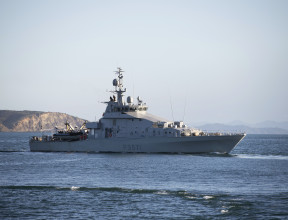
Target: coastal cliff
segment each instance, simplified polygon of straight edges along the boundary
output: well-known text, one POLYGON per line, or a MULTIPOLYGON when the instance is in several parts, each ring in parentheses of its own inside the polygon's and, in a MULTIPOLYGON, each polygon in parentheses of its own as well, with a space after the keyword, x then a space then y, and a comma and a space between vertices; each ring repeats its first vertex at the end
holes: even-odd
POLYGON ((48 130, 52 129, 56 126, 59 128, 64 128, 64 124, 67 120, 74 128, 76 126, 81 127, 81 126, 85 120, 64 113, 52 112, 30 111, 18 111, 4 110, 0 110, 0 132, 32 132, 44 130, 48 130))

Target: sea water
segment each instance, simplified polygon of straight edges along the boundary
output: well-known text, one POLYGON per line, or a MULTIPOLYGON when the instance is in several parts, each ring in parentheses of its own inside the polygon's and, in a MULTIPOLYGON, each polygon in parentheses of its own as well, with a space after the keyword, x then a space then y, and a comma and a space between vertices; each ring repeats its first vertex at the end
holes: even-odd
POLYGON ((0 133, 0 219, 167 219, 288 219, 288 135, 247 135, 242 141, 229 155, 223 154, 102 154, 80 153, 51 153, 29 152, 28 138, 34 133, 0 133))

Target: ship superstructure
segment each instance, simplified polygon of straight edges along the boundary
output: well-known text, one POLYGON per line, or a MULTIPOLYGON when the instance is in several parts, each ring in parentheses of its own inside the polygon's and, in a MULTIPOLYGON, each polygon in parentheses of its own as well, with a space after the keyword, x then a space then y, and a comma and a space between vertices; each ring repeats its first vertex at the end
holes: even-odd
POLYGON ((114 90, 108 102, 104 102, 107 106, 102 118, 97 122, 87 122, 86 127, 89 131, 88 138, 82 139, 75 141, 68 141, 56 139, 52 137, 42 138, 37 138, 33 137, 30 141, 30 147, 31 151, 64 151, 87 152, 128 152, 163 153, 203 153, 212 152, 229 153, 245 135, 244 133, 209 133, 196 129, 190 128, 181 121, 170 121, 160 117, 147 113, 148 107, 138 95, 136 104, 131 96, 128 96, 125 103, 124 94, 126 90, 123 85, 123 70, 120 67, 116 72, 116 77, 113 81, 114 90))
POLYGON ((123 77, 121 68, 120 67, 116 73, 119 77, 113 80, 113 84, 115 87, 114 91, 110 91, 118 96, 110 97, 110 101, 106 102, 107 106, 102 118, 101 118, 100 122, 96 123, 97 130, 93 124, 88 122, 87 127, 92 126, 90 130, 96 137, 109 138, 137 138, 154 137, 158 136, 173 137, 188 136, 195 135, 193 136, 203 135, 202 131, 188 128, 182 121, 172 122, 148 113, 148 106, 138 96, 137 103, 133 103, 133 98, 130 96, 127 97, 127 102, 124 101, 124 94, 127 90, 123 88, 123 77), (105 128, 104 133, 102 128, 105 128))

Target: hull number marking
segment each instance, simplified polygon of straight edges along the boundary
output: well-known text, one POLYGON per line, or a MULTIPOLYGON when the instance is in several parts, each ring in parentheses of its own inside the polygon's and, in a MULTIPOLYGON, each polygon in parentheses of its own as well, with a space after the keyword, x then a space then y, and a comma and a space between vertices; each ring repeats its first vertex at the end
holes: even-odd
POLYGON ((124 144, 123 146, 123 150, 126 151, 141 151, 141 145, 137 144, 124 144))

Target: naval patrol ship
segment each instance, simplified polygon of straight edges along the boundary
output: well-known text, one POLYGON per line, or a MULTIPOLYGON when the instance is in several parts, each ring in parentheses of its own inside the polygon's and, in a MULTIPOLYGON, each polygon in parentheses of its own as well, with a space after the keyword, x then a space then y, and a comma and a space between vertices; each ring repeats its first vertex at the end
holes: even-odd
POLYGON ((104 102, 107 106, 102 118, 96 122, 86 122, 86 129, 83 125, 80 129, 74 129, 67 121, 66 125, 67 129, 56 132, 53 136, 42 135, 41 137, 32 137, 29 142, 31 151, 44 152, 84 152, 107 153, 189 153, 209 153, 213 152, 224 153, 228 153, 245 137, 245 133, 236 133, 204 132, 198 129, 190 128, 181 121, 170 121, 148 113, 148 106, 138 97, 135 104, 132 97, 128 96, 125 103, 124 96, 126 90, 123 86, 123 70, 119 67, 116 73, 116 77, 113 81, 114 90, 110 92, 114 93, 107 102, 104 102))

